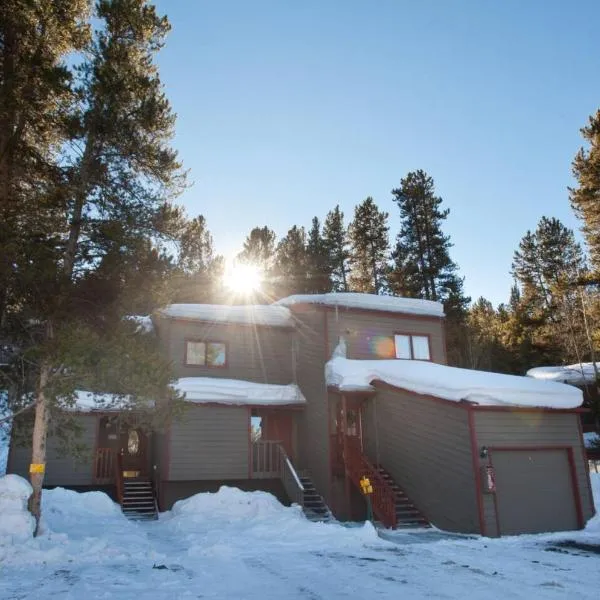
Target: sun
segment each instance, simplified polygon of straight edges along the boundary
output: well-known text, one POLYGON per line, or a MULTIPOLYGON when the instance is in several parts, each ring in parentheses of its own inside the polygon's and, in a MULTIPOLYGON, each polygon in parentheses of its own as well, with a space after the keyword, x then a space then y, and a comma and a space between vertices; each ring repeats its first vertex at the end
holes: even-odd
POLYGON ((260 290, 262 279, 262 273, 261 269, 254 265, 248 264, 235 264, 226 269, 223 279, 224 285, 233 292, 239 294, 248 294, 260 290))

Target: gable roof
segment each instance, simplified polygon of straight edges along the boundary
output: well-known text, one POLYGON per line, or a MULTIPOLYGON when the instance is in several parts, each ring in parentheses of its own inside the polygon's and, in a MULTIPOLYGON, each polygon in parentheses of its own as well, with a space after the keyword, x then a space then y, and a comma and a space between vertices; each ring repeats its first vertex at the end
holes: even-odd
POLYGON ((438 317, 444 317, 443 305, 438 302, 427 300, 351 292, 335 292, 337 293, 292 295, 274 302, 272 306, 289 307, 300 304, 313 304, 331 307, 339 307, 347 309, 357 309, 405 314, 420 315, 438 317))
POLYGON ((166 318, 193 321, 217 323, 255 325, 288 328, 293 328, 293 319, 289 310, 285 306, 263 305, 224 305, 202 304, 172 304, 157 311, 158 315, 166 318))

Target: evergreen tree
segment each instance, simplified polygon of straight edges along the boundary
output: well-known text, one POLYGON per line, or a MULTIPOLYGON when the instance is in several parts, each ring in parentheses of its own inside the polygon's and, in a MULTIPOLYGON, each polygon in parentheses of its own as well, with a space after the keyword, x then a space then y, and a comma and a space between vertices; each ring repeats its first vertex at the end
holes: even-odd
POLYGON ((585 271, 585 265, 582 250, 575 240, 573 232, 555 218, 542 217, 535 232, 528 231, 522 239, 513 259, 513 273, 520 287, 519 312, 535 352, 532 358, 535 364, 553 364, 566 360, 579 360, 586 353, 583 322, 581 316, 579 292, 577 286, 585 271))
POLYGON ((582 229, 585 237, 593 270, 597 273, 600 271, 600 109, 595 115, 589 118, 588 126, 581 130, 583 137, 589 145, 588 149, 581 148, 573 162, 573 173, 578 182, 578 186, 569 190, 571 204, 577 216, 581 219, 583 224, 582 229))
POLYGON ((82 49, 88 39, 87 0, 57 0, 53 2, 42 0, 4 0, 0 5, 0 327, 6 327, 6 310, 21 303, 30 283, 24 268, 30 265, 44 239, 43 232, 50 217, 47 205, 47 193, 62 174, 56 163, 57 153, 64 138, 67 125, 67 111, 73 98, 70 85, 71 75, 64 62, 68 54, 82 49), (38 231, 37 246, 25 244, 38 231))
POLYGON ((323 231, 323 237, 325 245, 329 258, 329 269, 331 273, 332 285, 332 290, 338 292, 344 292, 348 291, 348 280, 350 255, 348 233, 344 225, 344 215, 337 204, 334 209, 327 214, 323 231))
MULTIPOLYGON (((18 275, 12 276, 20 300, 12 305, 7 327, 19 328, 23 362, 35 366, 35 416, 33 426, 32 463, 44 465, 47 435, 72 403, 75 386, 115 393, 128 399, 127 408, 152 420, 157 414, 152 400, 169 398, 170 370, 154 343, 135 333, 135 325, 123 318, 145 261, 160 258, 161 241, 167 241, 173 233, 173 211, 168 208, 168 199, 178 191, 182 183, 180 167, 169 144, 175 120, 164 94, 153 58, 170 26, 145 0, 99 0, 93 16, 96 29, 84 52, 61 66, 72 79, 70 103, 61 108, 61 130, 54 143, 62 152, 45 153, 49 175, 35 190, 27 189, 40 217, 21 231, 23 252, 30 259, 19 264, 18 275), (126 363, 131 369, 119 371, 126 363)), ((30 475, 34 491, 29 506, 39 524, 43 472, 30 475)), ((23 34, 34 36, 33 30, 44 29, 45 22, 35 10, 31 16, 35 25, 23 34)), ((26 221, 34 211, 24 204, 16 204, 17 218, 26 221)), ((68 7, 63 15, 58 11, 54 18, 69 27, 71 11, 68 7)), ((55 61, 73 49, 71 44, 55 61)), ((41 10, 49 3, 33 3, 41 10)))
POLYGON ((213 239, 207 227, 205 218, 201 215, 190 220, 183 219, 177 238, 178 244, 178 255, 177 266, 172 277, 172 284, 176 290, 174 297, 175 301, 189 303, 211 303, 219 300, 224 267, 223 257, 214 254, 213 239))
POLYGON ((280 241, 277 247, 274 272, 274 276, 276 295, 280 297, 284 297, 289 295, 307 293, 309 284, 308 275, 308 262, 306 233, 304 227, 298 227, 294 225, 280 241))
POLYGON ((349 279, 350 287, 353 291, 372 293, 378 294, 386 288, 386 279, 388 268, 389 241, 388 234, 389 228, 387 224, 388 213, 379 210, 373 199, 369 196, 359 205, 355 209, 354 219, 349 228, 349 236, 351 247, 351 274, 349 279))
POLYGON ((452 245, 449 238, 442 232, 442 225, 449 213, 449 209, 441 209, 442 199, 436 196, 433 179, 421 170, 409 173, 402 181, 399 188, 391 190, 400 211, 401 227, 397 239, 396 247, 393 253, 394 267, 390 277, 390 286, 394 294, 443 302, 446 314, 448 358, 450 364, 464 365, 466 361, 464 348, 466 341, 465 323, 467 307, 470 299, 463 294, 463 279, 458 276, 458 268, 450 257, 449 251, 452 245))
POLYGON ((242 252, 238 254, 238 260, 243 263, 247 264, 251 264, 262 270, 265 274, 269 274, 273 266, 275 257, 275 246, 276 236, 274 232, 266 226, 253 228, 244 242, 242 252))
POLYGON ((307 292, 312 293, 325 293, 331 291, 331 266, 327 249, 326 243, 321 232, 321 226, 318 218, 315 216, 312 221, 312 225, 308 234, 307 249, 306 247, 308 273, 307 292))

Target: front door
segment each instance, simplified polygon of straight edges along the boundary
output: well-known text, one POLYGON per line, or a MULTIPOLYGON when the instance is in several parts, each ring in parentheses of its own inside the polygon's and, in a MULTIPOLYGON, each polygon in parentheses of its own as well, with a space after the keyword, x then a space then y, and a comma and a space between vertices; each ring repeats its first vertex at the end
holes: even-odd
POLYGON ((131 425, 124 425, 121 430, 120 439, 120 452, 122 464, 123 477, 127 478, 131 478, 143 476, 148 476, 148 439, 146 434, 138 427, 131 425))

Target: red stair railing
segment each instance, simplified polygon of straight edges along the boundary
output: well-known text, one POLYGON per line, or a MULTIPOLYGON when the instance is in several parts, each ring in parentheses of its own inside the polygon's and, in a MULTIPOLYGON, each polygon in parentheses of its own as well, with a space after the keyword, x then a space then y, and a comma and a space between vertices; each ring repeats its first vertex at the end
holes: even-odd
POLYGON ((364 475, 369 479, 373 488, 372 505, 374 514, 386 527, 395 528, 397 524, 396 509, 396 498, 394 490, 362 452, 359 437, 347 436, 344 445, 346 471, 352 482, 360 489, 360 480, 364 475))

